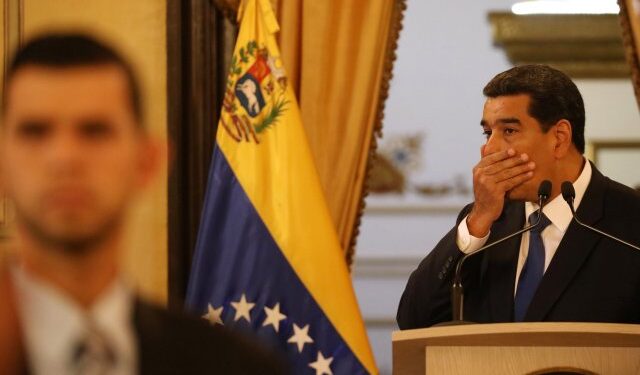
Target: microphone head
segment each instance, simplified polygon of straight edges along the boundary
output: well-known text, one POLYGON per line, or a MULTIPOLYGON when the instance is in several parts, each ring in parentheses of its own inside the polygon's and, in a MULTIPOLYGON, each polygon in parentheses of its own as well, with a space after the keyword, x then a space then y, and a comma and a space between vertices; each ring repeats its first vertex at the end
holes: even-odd
POLYGON ((575 197, 575 191, 573 186, 571 182, 567 181, 566 181, 562 183, 561 188, 562 195, 564 200, 572 204, 575 197))
POLYGON ((543 180, 539 186, 538 193, 538 197, 542 199, 542 201, 546 201, 549 197, 551 193, 552 185, 552 183, 548 180, 543 180))

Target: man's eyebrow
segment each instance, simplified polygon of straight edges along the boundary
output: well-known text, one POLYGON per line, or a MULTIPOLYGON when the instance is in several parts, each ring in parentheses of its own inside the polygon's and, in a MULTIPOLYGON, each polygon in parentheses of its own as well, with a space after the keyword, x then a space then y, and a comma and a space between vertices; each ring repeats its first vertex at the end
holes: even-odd
POLYGON ((521 121, 517 118, 501 118, 503 119, 498 119, 497 122, 501 124, 510 124, 521 125, 521 121))
MULTIPOLYGON (((498 119, 496 122, 502 125, 521 125, 521 121, 517 118, 501 118, 503 119, 498 119)), ((480 122, 480 126, 484 127, 488 126, 488 122, 486 120, 482 119, 480 122)))

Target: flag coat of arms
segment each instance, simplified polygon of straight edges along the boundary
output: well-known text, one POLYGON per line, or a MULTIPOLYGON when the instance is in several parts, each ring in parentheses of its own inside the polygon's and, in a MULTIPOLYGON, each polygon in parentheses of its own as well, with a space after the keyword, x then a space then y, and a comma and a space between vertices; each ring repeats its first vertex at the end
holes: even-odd
POLYGON ((361 374, 377 372, 350 278, 333 224, 330 217, 308 145, 295 96, 287 81, 274 33, 279 29, 269 0, 244 0, 240 8, 241 24, 228 78, 210 171, 208 185, 187 294, 187 307, 215 324, 221 324, 236 330, 250 330, 273 348, 285 354, 295 374, 361 374))

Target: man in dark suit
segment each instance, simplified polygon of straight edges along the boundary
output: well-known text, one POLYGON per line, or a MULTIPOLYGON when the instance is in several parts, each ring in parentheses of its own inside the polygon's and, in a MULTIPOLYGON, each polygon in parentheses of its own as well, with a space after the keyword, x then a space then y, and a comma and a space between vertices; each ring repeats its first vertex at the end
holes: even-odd
POLYGON ((577 213, 583 222, 636 244, 640 243, 640 197, 637 192, 605 177, 584 156, 584 105, 577 87, 565 74, 548 66, 527 65, 513 68, 494 77, 483 90, 486 98, 481 125, 487 140, 481 149, 481 161, 473 168, 474 202, 464 208, 458 217, 457 224, 438 244, 411 275, 398 307, 397 322, 401 329, 426 327, 452 319, 450 292, 456 263, 463 255, 517 231, 537 219, 537 189, 543 179, 552 181, 552 190, 538 228, 468 258, 461 273, 465 291, 464 318, 472 322, 566 321, 639 323, 640 316, 640 253, 594 233, 576 224, 568 206, 559 193, 562 182, 571 181, 575 189, 577 213))
MULTIPOLYGON (((24 348, 17 356, 26 357, 25 371, 36 374, 199 374, 203 373, 274 374, 283 372, 279 362, 256 344, 219 328, 213 328, 203 320, 171 313, 141 300, 123 278, 118 264, 126 210, 134 196, 143 189, 158 168, 155 151, 157 146, 142 125, 142 110, 138 86, 130 65, 112 49, 89 37, 74 34, 40 36, 21 47, 7 69, 0 156, 1 179, 4 192, 14 203, 18 253, 9 266, 10 293, 2 293, 14 299, 7 305, 16 307, 21 334, 16 343, 24 348)), ((7 272, 2 267, 0 274, 5 281, 7 272)))

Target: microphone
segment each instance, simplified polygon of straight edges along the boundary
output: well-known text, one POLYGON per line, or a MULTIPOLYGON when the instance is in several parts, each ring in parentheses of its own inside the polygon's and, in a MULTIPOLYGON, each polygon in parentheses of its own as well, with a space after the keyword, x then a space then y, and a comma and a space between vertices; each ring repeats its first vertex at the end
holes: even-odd
POLYGON ((571 182, 566 181, 561 184, 561 190, 563 198, 569 206, 574 219, 579 225, 619 243, 627 246, 636 250, 640 250, 640 247, 627 242, 602 231, 596 228, 590 226, 582 222, 577 215, 573 204, 575 197, 575 191, 573 186, 571 182))
POLYGON ((465 260, 472 256, 503 242, 531 230, 540 224, 540 220, 543 208, 551 193, 552 183, 548 180, 543 180, 539 186, 538 193, 538 202, 539 208, 536 222, 516 232, 509 235, 484 246, 472 252, 466 254, 458 260, 455 271, 451 292, 452 307, 453 321, 441 323, 436 325, 450 325, 467 324, 471 322, 464 322, 463 315, 464 291, 462 283, 461 271, 465 260))

